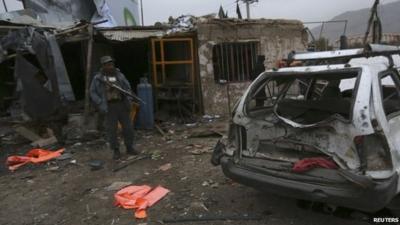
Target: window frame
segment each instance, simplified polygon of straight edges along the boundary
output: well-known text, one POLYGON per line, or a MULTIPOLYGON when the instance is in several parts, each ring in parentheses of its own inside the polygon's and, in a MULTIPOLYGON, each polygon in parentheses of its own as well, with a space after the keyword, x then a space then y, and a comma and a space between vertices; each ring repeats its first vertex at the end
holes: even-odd
MULTIPOLYGON (((302 71, 304 72, 267 72, 263 74, 263 78, 258 80, 252 87, 249 91, 247 96, 245 100, 243 109, 246 116, 249 116, 251 113, 250 112, 248 103, 253 99, 253 95, 255 91, 261 88, 261 86, 265 86, 264 84, 277 77, 284 77, 286 76, 289 80, 291 77, 295 77, 293 83, 297 79, 303 75, 305 75, 304 78, 310 78, 311 80, 315 80, 315 78, 321 75, 330 76, 334 76, 338 74, 342 74, 344 76, 352 76, 352 73, 356 79, 353 96, 352 98, 349 117, 349 122, 353 120, 354 114, 354 108, 357 98, 358 98, 360 81, 362 78, 362 72, 363 74, 362 68, 343 68, 345 69, 326 70, 322 71, 308 72, 302 71)), ((278 98, 275 103, 272 107, 264 107, 267 108, 273 108, 277 102, 278 102, 282 96, 278 96, 278 98)), ((306 95, 310 92, 311 84, 307 89, 305 99, 307 99, 306 95)))
POLYGON ((384 97, 382 80, 386 77, 388 76, 392 77, 393 82, 395 87, 396 88, 398 97, 400 103, 400 75, 398 70, 396 69, 390 69, 379 73, 378 77, 379 79, 379 86, 381 97, 381 102, 380 104, 385 114, 385 116, 387 120, 388 121, 394 117, 399 116, 400 114, 400 110, 387 114, 384 105, 385 98, 384 97))
POLYGON ((215 44, 212 48, 212 60, 214 75, 214 81, 219 84, 232 83, 244 83, 253 81, 255 77, 253 73, 256 67, 257 63, 257 58, 259 54, 260 48, 260 40, 250 40, 248 41, 224 42, 215 44), (248 54, 246 53, 251 52, 248 54))

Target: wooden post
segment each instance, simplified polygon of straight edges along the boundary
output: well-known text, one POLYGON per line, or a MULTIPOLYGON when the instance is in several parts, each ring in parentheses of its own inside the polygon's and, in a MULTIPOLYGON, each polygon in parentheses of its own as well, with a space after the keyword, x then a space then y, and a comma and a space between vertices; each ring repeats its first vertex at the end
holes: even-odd
POLYGON ((89 88, 90 90, 91 74, 91 70, 93 47, 93 27, 94 26, 90 25, 88 27, 88 31, 89 37, 87 50, 86 65, 86 70, 85 89, 85 98, 84 113, 84 117, 85 125, 87 125, 90 111, 90 93, 89 88))
POLYGON ((3 5, 6 13, 7 12, 8 12, 7 6, 5 0, 3 0, 3 5))

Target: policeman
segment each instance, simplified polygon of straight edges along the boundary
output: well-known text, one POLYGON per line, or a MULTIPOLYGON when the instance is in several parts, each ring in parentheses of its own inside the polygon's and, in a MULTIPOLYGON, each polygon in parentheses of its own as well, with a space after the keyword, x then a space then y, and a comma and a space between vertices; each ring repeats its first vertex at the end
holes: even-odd
POLYGON ((113 159, 118 160, 121 156, 119 149, 119 144, 117 135, 118 127, 118 122, 122 125, 125 147, 126 145, 127 154, 132 155, 137 155, 138 153, 133 146, 133 127, 130 118, 131 103, 133 99, 129 96, 125 95, 119 90, 112 86, 117 86, 130 93, 131 93, 131 87, 125 76, 121 73, 119 69, 114 66, 114 60, 109 56, 104 56, 100 59, 102 66, 100 70, 93 79, 90 88, 90 95, 92 100, 99 110, 100 112, 105 114, 106 122, 106 130, 110 146, 114 153, 113 155, 113 159))

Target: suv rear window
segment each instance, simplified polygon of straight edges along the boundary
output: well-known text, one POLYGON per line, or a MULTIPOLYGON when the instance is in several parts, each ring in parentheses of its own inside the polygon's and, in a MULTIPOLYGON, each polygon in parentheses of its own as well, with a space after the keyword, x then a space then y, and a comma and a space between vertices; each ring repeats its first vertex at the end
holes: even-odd
POLYGON ((323 73, 299 73, 291 74, 273 75, 259 84, 253 90, 247 103, 247 111, 249 115, 259 116, 264 112, 272 112, 273 109, 278 115, 301 124, 313 124, 326 119, 334 115, 348 121, 351 116, 351 111, 357 83, 358 71, 343 71, 331 72, 323 73))
POLYGON ((400 90, 399 85, 398 78, 396 74, 392 72, 387 73, 380 77, 380 79, 382 98, 382 102, 383 106, 386 116, 388 116, 391 114, 395 113, 397 114, 400 110, 400 90))

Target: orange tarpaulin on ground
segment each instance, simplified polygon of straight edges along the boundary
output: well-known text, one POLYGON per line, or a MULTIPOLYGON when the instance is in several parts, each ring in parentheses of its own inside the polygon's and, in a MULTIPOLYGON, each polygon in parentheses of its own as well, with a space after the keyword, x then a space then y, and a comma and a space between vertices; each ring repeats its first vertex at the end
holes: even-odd
POLYGON ((114 195, 115 199, 115 205, 121 207, 125 209, 135 209, 135 218, 142 219, 148 217, 145 210, 153 205, 163 198, 166 194, 170 192, 168 189, 159 186, 153 189, 150 186, 144 185, 142 186, 129 186, 124 188, 119 191, 114 195))
POLYGON ((20 167, 28 163, 36 163, 34 164, 45 162, 58 157, 63 153, 65 149, 61 149, 57 151, 51 151, 40 149, 32 149, 32 150, 28 152, 25 156, 12 156, 8 157, 6 163, 9 168, 9 170, 14 171, 20 167))

